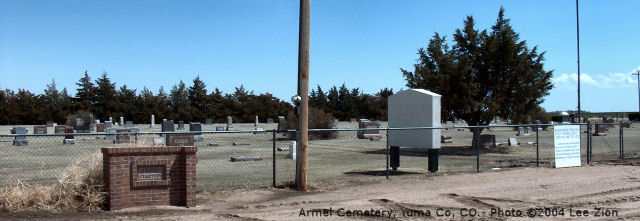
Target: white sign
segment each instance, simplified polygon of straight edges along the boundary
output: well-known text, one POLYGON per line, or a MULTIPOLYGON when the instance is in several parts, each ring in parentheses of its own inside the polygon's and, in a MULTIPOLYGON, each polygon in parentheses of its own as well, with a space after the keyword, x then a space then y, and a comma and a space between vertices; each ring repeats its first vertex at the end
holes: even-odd
POLYGON ((581 166, 580 147, 580 125, 563 125, 561 126, 555 126, 554 129, 555 162, 555 168, 568 167, 581 166))

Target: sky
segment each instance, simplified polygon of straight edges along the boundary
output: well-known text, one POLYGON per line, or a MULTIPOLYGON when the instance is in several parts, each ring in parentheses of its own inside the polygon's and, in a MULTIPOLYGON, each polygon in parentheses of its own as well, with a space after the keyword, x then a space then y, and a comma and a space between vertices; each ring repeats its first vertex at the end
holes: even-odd
MULTIPOLYGON (((299 1, 292 0, 204 1, 80 1, 0 0, 0 89, 24 89, 40 94, 54 79, 59 90, 66 88, 74 96, 78 82, 86 70, 94 81, 105 71, 118 88, 124 85, 141 91, 145 86, 156 94, 161 86, 167 92, 181 80, 189 87, 196 76, 200 76, 209 91, 219 88, 224 93, 231 93, 241 85, 255 93, 270 93, 288 102, 297 90, 297 66, 299 1)), ((577 110, 577 71, 576 2, 569 0, 524 0, 438 1, 410 0, 397 1, 355 0, 311 0, 310 69, 310 90, 320 86, 326 91, 332 86, 345 85, 349 88, 360 88, 364 93, 375 94, 383 88, 407 89, 400 68, 412 71, 417 58, 417 49, 424 47, 436 32, 451 38, 455 30, 462 27, 465 16, 475 17, 477 29, 488 29, 495 21, 502 5, 514 29, 530 48, 536 46, 545 53, 545 70, 553 70, 553 88, 541 106, 548 111, 577 110)), ((581 110, 595 112, 638 111, 638 81, 631 74, 640 69, 640 24, 637 12, 640 0, 582 0, 579 5, 580 38, 581 110)))

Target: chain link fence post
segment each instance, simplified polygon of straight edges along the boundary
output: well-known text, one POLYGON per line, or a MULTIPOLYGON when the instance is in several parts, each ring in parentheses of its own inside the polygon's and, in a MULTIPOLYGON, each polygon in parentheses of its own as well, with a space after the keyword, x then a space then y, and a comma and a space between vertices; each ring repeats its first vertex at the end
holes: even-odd
POLYGON ((272 184, 275 189, 276 185, 276 130, 272 130, 272 169, 272 176, 273 176, 272 180, 272 184))
POLYGON ((540 129, 539 124, 540 122, 536 120, 536 167, 539 167, 540 160, 539 159, 539 131, 540 129))
POLYGON ((619 137, 620 155, 619 157, 621 160, 624 159, 624 148, 623 129, 623 125, 622 120, 619 125, 620 128, 619 133, 619 137))

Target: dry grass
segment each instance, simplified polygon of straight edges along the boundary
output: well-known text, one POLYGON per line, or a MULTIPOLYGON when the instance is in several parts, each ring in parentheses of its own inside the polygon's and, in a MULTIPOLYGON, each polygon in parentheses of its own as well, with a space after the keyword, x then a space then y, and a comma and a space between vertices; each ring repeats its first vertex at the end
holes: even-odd
POLYGON ((37 211, 62 212, 76 211, 91 212, 102 210, 106 199, 106 193, 102 191, 104 188, 102 164, 102 155, 99 151, 90 156, 77 162, 65 170, 57 184, 49 186, 35 185, 24 184, 18 180, 16 185, 8 186, 0 189, 0 211, 12 212, 29 211, 37 211))

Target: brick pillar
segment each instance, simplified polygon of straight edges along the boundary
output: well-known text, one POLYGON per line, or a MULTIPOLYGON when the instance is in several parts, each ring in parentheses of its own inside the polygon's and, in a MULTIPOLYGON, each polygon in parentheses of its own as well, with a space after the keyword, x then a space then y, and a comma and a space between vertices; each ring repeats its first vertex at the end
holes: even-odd
POLYGON ((156 205, 168 205, 192 207, 196 206, 196 167, 197 159, 196 155, 197 150, 196 146, 168 147, 135 147, 113 148, 102 148, 103 158, 104 181, 107 187, 107 206, 109 210, 116 210, 129 207, 156 205))

